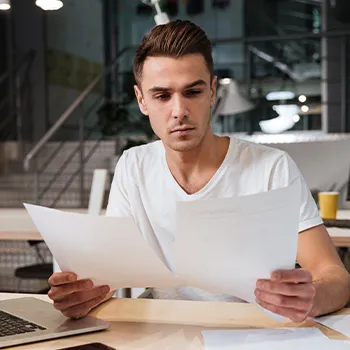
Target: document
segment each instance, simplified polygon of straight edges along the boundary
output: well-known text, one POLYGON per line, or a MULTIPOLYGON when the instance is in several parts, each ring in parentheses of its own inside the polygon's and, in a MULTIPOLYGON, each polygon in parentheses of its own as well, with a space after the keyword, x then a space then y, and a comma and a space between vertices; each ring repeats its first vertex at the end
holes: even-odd
POLYGON ((189 285, 215 293, 232 295, 251 303, 256 304, 254 292, 257 279, 269 279, 272 272, 279 269, 294 269, 296 260, 300 203, 299 181, 288 187, 253 195, 224 199, 218 199, 199 201, 179 202, 177 206, 177 233, 175 245, 175 272, 189 285))
POLYGON ((26 208, 57 262, 62 271, 68 271, 76 273, 79 279, 89 278, 97 285, 109 285, 111 289, 146 287, 155 287, 163 288, 181 286, 179 279, 169 271, 165 265, 152 250, 139 231, 133 219, 100 216, 65 212, 33 205, 25 204, 26 208))
POLYGON ((269 329, 226 330, 216 330, 202 331, 205 348, 207 350, 229 349, 236 350, 281 350, 308 350, 312 349, 325 350, 333 349, 342 350, 350 350, 350 345, 343 341, 331 340, 327 337, 317 328, 291 328, 269 329))
POLYGON ((319 317, 314 319, 314 321, 321 324, 350 338, 350 314, 346 315, 334 315, 319 317))
MULTIPOLYGON (((254 292, 257 279, 270 278, 271 272, 280 269, 294 269, 297 249, 300 202, 300 183, 296 181, 293 185, 272 191, 233 198, 184 202, 177 203, 175 239, 171 259, 174 263, 172 272, 161 257, 154 251, 142 235, 132 218, 109 217, 68 212, 27 204, 25 206, 37 228, 46 242, 62 271, 70 271, 76 273, 80 279, 87 278, 92 279, 96 285, 107 284, 113 289, 150 287, 161 288, 194 287, 214 293, 231 295, 256 305, 254 292)), ((284 317, 277 317, 281 322, 284 317)))

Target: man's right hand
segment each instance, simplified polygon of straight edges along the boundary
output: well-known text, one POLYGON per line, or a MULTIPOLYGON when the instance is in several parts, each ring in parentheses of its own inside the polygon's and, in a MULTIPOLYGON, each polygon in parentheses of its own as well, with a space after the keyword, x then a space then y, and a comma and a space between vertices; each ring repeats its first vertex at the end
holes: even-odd
POLYGON ((48 282, 51 288, 48 294, 49 297, 53 302, 54 307, 67 317, 74 318, 80 318, 86 316, 92 308, 96 307, 99 304, 109 295, 110 289, 108 286, 104 286, 94 287, 92 280, 77 280, 77 276, 73 273, 59 272, 54 274, 49 278, 48 282))

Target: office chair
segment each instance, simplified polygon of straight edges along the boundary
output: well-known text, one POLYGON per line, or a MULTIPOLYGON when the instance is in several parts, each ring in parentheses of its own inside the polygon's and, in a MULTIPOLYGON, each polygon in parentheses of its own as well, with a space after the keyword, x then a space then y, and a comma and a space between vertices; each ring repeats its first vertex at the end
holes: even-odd
MULTIPOLYGON (((29 245, 35 249, 39 262, 39 263, 33 265, 21 267, 15 270, 15 277, 17 277, 17 292, 20 292, 20 284, 23 279, 45 280, 47 281, 52 274, 60 271, 55 259, 51 262, 47 262, 41 253, 40 246, 41 241, 28 241, 29 245)), ((99 215, 102 209, 105 192, 107 175, 107 169, 95 169, 93 175, 92 184, 90 192, 88 211, 89 214, 94 214, 99 215)), ((48 292, 49 288, 35 292, 39 294, 48 292)))
MULTIPOLYGON (((53 266, 52 262, 47 262, 43 256, 39 246, 44 242, 36 241, 28 241, 29 246, 34 247, 39 263, 28 266, 20 267, 15 270, 15 276, 17 280, 16 292, 19 293, 20 289, 21 281, 28 279, 46 280, 47 281, 53 272, 53 266)), ((47 293, 49 288, 48 287, 43 290, 36 291, 37 294, 47 293)))

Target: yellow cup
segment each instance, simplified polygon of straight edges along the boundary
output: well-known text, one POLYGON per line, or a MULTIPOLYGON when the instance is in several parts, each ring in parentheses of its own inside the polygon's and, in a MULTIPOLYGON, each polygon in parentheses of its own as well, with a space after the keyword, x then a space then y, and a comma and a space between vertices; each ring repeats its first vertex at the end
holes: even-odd
POLYGON ((337 215, 338 206, 339 192, 319 192, 318 195, 320 211, 320 214, 323 219, 336 219, 337 215))

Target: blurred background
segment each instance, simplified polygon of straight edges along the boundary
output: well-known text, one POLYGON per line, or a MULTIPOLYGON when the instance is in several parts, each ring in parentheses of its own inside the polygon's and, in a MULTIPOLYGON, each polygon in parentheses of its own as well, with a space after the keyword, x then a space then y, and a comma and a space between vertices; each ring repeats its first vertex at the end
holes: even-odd
MULTIPOLYGON (((61 208, 88 208, 94 169, 107 169, 108 176, 102 208, 105 208, 115 164, 124 149, 153 140, 154 136, 147 119, 140 114, 133 90, 134 80, 132 67, 135 50, 141 39, 154 25, 175 19, 187 19, 201 26, 212 41, 215 71, 219 79, 218 102, 213 111, 213 129, 219 134, 230 134, 256 142, 286 150, 296 162, 316 199, 319 191, 340 191, 339 208, 350 208, 349 172, 350 162, 350 1, 344 0, 82 0, 0 0, 0 208, 23 208, 23 202, 61 208)), ((2 242, 1 267, 13 266, 13 249, 27 251, 29 246, 2 242)), ((33 262, 39 256, 33 252, 33 262)), ((28 264, 28 255, 22 255, 28 264)))

